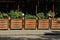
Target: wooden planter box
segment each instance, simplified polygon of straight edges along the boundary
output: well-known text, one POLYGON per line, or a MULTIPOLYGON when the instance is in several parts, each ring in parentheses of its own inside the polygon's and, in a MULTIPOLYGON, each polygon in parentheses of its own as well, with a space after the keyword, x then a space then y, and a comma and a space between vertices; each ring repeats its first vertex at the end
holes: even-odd
POLYGON ((9 25, 9 20, 7 19, 0 19, 0 29, 8 29, 9 25))
POLYGON ((50 28, 55 29, 60 29, 60 20, 54 19, 56 20, 52 20, 52 27, 50 28))
POLYGON ((36 29, 36 19, 25 19, 25 29, 36 29))
POLYGON ((11 29, 22 29, 22 19, 11 19, 11 29))
POLYGON ((38 22, 38 29, 49 29, 49 19, 39 19, 38 22))

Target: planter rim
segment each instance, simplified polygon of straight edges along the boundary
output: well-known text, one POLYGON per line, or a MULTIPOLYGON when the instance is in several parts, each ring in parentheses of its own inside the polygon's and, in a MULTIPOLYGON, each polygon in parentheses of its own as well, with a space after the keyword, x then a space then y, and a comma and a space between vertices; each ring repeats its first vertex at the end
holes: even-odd
POLYGON ((50 20, 48 19, 37 19, 40 20, 50 20))
POLYGON ((21 18, 9 18, 12 19, 22 19, 24 17, 19 17, 21 18))
POLYGON ((37 19, 35 18, 27 18, 23 17, 26 19, 37 19))
POLYGON ((60 20, 60 19, 54 19, 56 20, 60 20))
MULTIPOLYGON (((19 19, 24 19, 22 18, 16 18, 19 19)), ((10 18, 13 19, 17 19, 15 18, 10 18)))
POLYGON ((1 18, 0 20, 2 20, 1 18))

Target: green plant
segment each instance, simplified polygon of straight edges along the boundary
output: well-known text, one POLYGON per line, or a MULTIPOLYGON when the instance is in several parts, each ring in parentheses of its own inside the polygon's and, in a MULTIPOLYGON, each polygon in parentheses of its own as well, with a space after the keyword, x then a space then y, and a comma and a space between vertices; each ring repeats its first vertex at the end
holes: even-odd
POLYGON ((51 10, 47 13, 47 17, 51 16, 52 18, 52 11, 51 10))
POLYGON ((0 11, 0 19, 3 19, 8 18, 8 14, 6 13, 1 13, 0 11))
POLYGON ((33 15, 27 14, 26 13, 25 18, 29 19, 33 19, 37 18, 33 15))
POLYGON ((23 17, 22 13, 23 15, 23 12, 16 10, 17 11, 11 10, 9 14, 11 18, 19 18, 23 17))
POLYGON ((2 16, 3 14, 3 18, 8 18, 9 17, 7 13, 3 13, 2 16))
POLYGON ((39 12, 41 13, 37 13, 37 17, 40 19, 44 19, 45 17, 43 12, 39 12))
POLYGON ((4 18, 3 17, 2 13, 0 11, 0 19, 4 18))

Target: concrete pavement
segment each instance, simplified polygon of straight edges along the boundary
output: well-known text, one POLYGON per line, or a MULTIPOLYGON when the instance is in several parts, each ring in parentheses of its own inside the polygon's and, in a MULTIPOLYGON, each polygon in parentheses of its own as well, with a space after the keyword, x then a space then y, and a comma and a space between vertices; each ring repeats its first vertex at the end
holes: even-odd
POLYGON ((10 37, 15 36, 31 36, 34 35, 32 36, 37 35, 44 35, 46 33, 52 33, 52 31, 60 31, 60 30, 0 30, 0 36, 12 36, 10 37))

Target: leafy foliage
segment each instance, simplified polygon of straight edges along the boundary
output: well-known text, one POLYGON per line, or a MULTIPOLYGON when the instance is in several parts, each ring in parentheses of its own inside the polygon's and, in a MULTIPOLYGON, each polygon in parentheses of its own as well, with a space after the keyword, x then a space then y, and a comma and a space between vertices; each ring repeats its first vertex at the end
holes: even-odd
POLYGON ((44 19, 45 17, 43 12, 41 12, 37 14, 37 17, 40 19, 44 19))
POLYGON ((2 14, 4 18, 8 18, 9 17, 7 13, 4 13, 2 14))
POLYGON ((33 15, 27 14, 26 13, 25 18, 29 19, 33 19, 37 18, 33 15))
POLYGON ((11 18, 19 18, 23 17, 22 13, 23 15, 23 12, 16 10, 17 11, 11 10, 9 14, 11 18))
POLYGON ((8 18, 8 14, 6 13, 1 13, 0 11, 0 19, 7 18, 8 18))
POLYGON ((51 10, 47 13, 47 17, 50 16, 52 17, 52 11, 51 10))
POLYGON ((0 19, 4 18, 3 17, 2 13, 0 11, 0 19))

